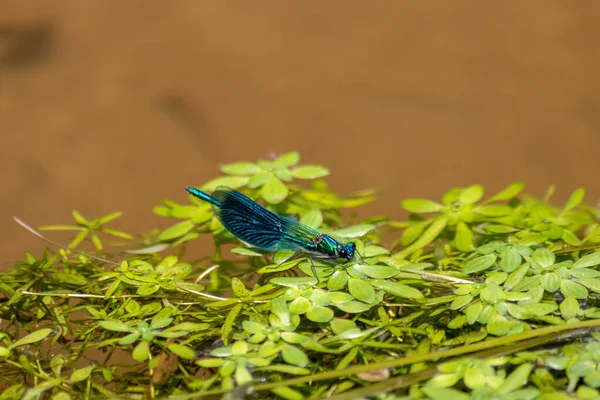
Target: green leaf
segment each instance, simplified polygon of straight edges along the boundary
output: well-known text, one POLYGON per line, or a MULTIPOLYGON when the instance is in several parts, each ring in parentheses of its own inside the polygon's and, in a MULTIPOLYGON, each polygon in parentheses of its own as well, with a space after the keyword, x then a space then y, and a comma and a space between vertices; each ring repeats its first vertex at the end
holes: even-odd
POLYGON ((467 305, 473 300, 473 296, 469 294, 465 295, 463 295, 457 296, 451 304, 449 309, 456 310, 457 310, 467 305))
POLYGON ((425 213, 436 212, 440 211, 443 207, 443 205, 439 203, 426 199, 406 199, 401 202, 401 206, 406 210, 410 212, 417 213, 425 213))
POLYGON ((522 261, 522 257, 518 250, 514 247, 510 246, 507 247, 501 252, 499 265, 502 270, 506 272, 512 272, 520 266, 522 261))
POLYGON ((561 314, 565 320, 576 317, 580 310, 579 303, 576 299, 571 297, 567 297, 560 305, 561 314))
POLYGON ((496 391, 497 393, 506 394, 510 393, 522 387, 528 383, 528 379, 533 367, 531 364, 527 363, 528 364, 523 364, 518 367, 504 380, 500 386, 496 391))
POLYGON ((329 175, 329 170, 323 167, 315 165, 303 165, 292 170, 292 177, 299 179, 314 179, 323 177, 329 175))
POLYGON ((545 357, 544 362, 545 360, 545 365, 552 369, 559 370, 564 370, 567 366, 569 364, 570 358, 568 357, 545 357))
POLYGON ((83 225, 85 226, 89 224, 89 221, 80 214, 77 210, 73 210, 72 213, 73 218, 81 225, 83 225))
POLYGON ((148 296, 156 292, 160 289, 160 284, 146 283, 140 286, 139 286, 137 290, 136 291, 137 294, 141 296, 148 296))
POLYGON ((211 359, 205 359, 199 360, 195 363, 198 365, 207 368, 217 368, 221 367, 224 363, 224 359, 213 358, 211 359))
MULTIPOLYGON (((173 322, 173 318, 171 317, 166 317, 156 318, 156 315, 151 322, 150 327, 150 329, 160 329, 164 328, 168 326, 173 322)), ((157 314, 157 316, 161 316, 159 315, 157 314)))
POLYGON ((290 167, 296 165, 300 160, 300 156, 298 152, 289 152, 283 154, 277 158, 274 162, 275 166, 280 168, 285 167, 290 167))
MULTIPOLYGON (((86 233, 89 231, 85 228, 80 226, 70 225, 44 225, 39 227, 40 230, 65 230, 82 231, 86 233)), ((31 260, 33 261, 28 260, 29 264, 35 262, 35 259, 31 260)))
POLYGON ((316 208, 312 208, 309 212, 305 214, 301 217, 300 222, 309 226, 316 229, 320 227, 323 221, 323 216, 322 212, 318 209, 316 208))
POLYGON ((481 254, 484 255, 490 254, 496 252, 501 252, 503 248, 507 247, 506 246, 504 242, 498 241, 493 241, 485 244, 476 248, 476 251, 481 254))
POLYGON ((329 292, 328 295, 329 298, 332 303, 337 303, 335 304, 348 302, 354 300, 354 297, 348 293, 344 292, 329 292))
POLYGON ((232 278, 231 284, 233 292, 236 297, 243 297, 248 295, 249 293, 244 284, 240 279, 233 277, 235 278, 232 278))
POLYGON ((418 239, 409 246, 394 255, 394 258, 399 259, 405 259, 406 257, 414 252, 423 248, 429 244, 438 237, 439 234, 443 231, 447 224, 448 220, 448 216, 441 216, 436 218, 432 224, 428 227, 418 239))
POLYGON ((523 307, 510 303, 506 302, 508 303, 505 303, 507 311, 513 318, 520 319, 526 319, 531 318, 531 314, 523 307))
POLYGON ((289 313, 291 314, 295 314, 300 315, 304 314, 309 310, 311 306, 311 302, 307 299, 303 297, 298 297, 292 301, 289 305, 289 313))
POLYGON ((510 185, 504 189, 500 192, 494 195, 486 201, 486 203, 494 201, 498 201, 507 200, 511 199, 516 196, 522 191, 525 186, 522 182, 518 182, 510 185))
POLYGON ((504 291, 496 283, 488 282, 485 288, 481 292, 481 298, 488 303, 492 304, 496 304, 502 302, 506 299, 506 295, 504 291))
POLYGON ((575 208, 579 205, 580 205, 585 195, 585 190, 582 186, 574 191, 570 197, 567 201, 562 211, 562 213, 564 213, 575 208))
POLYGON ((545 269, 555 264, 555 258, 554 254, 547 249, 543 248, 539 248, 534 251, 531 257, 541 268, 545 269))
POLYGON ((194 224, 189 220, 185 220, 174 225, 166 229, 158 235, 157 240, 162 241, 166 241, 178 238, 185 235, 189 232, 194 228, 194 224))
POLYGON ((246 342, 242 340, 237 340, 231 347, 231 349, 232 355, 237 356, 244 355, 249 352, 247 351, 249 350, 247 342, 246 342))
MULTIPOLYGON (((541 285, 541 277, 540 275, 536 275, 534 276, 526 277, 520 280, 512 289, 512 290, 517 291, 524 291, 532 289, 537 287, 541 285)), ((518 270, 521 271, 521 269, 518 270)))
POLYGON ((551 313, 557 310, 558 306, 554 304, 540 303, 536 303, 538 304, 528 304, 523 306, 527 311, 535 316, 540 317, 551 313))
POLYGON ((8 347, 11 349, 24 345, 35 343, 41 341, 47 337, 53 330, 49 328, 44 328, 33 332, 25 336, 8 347))
POLYGON ((280 397, 286 400, 303 400, 306 398, 302 393, 295 390, 289 387, 285 386, 283 387, 278 387, 271 389, 271 392, 280 397))
POLYGON ((482 198, 484 191, 483 187, 480 185, 474 185, 466 188, 461 191, 459 195, 459 201, 464 204, 474 204, 482 198))
POLYGON ((419 299, 423 298, 423 294, 416 289, 406 285, 399 283, 391 281, 381 280, 371 280, 370 283, 374 286, 390 294, 401 297, 405 298, 414 299, 419 299))
POLYGON ((481 387, 485 386, 486 380, 485 372, 475 366, 473 367, 467 367, 465 371, 464 378, 463 378, 465 385, 471 389, 481 388, 481 387))
POLYGON ((355 322, 351 320, 338 318, 334 318, 330 323, 331 328, 332 332, 336 335, 338 335, 350 329, 356 328, 356 324, 355 322))
POLYGON ((278 178, 273 176, 261 189, 261 194, 262 198, 269 203, 274 204, 278 204, 287 198, 288 194, 288 189, 286 185, 278 178))
POLYGON ((506 280, 508 276, 508 273, 503 271, 494 271, 489 273, 488 272, 485 282, 488 283, 494 283, 498 285, 502 285, 506 280))
POLYGON ((330 309, 326 307, 319 306, 315 306, 307 311, 306 316, 308 319, 314 322, 318 322, 322 323, 329 322, 334 316, 334 312, 330 309))
POLYGON ((468 395, 457 390, 449 388, 441 388, 430 386, 421 388, 422 392, 426 394, 430 400, 446 400, 450 399, 455 400, 469 400, 471 397, 468 395))
POLYGON ((405 246, 409 245, 419 238, 424 230, 434 221, 432 220, 426 220, 414 223, 413 223, 404 230, 401 235, 401 245, 405 246))
POLYGON ((145 341, 140 341, 133 350, 132 353, 132 358, 138 362, 142 362, 150 358, 150 353, 149 342, 145 341))
POLYGON ((512 212, 512 208, 508 206, 504 205, 484 205, 478 206, 473 208, 473 212, 484 216, 491 217, 499 217, 507 215, 512 212))
POLYGON ((471 325, 475 323, 478 319, 480 315, 483 308, 482 302, 478 301, 468 306, 464 311, 465 315, 467 318, 467 322, 471 325))
POLYGON ((257 188, 262 186, 270 180, 274 175, 272 172, 268 171, 264 171, 256 174, 251 177, 248 182, 247 186, 250 188, 257 188))
POLYGON ((348 288, 351 295, 357 299, 362 301, 366 303, 372 304, 375 300, 375 291, 372 285, 363 280, 358 279, 354 278, 350 278, 348 282, 348 288))
MULTIPOLYGON (((384 279, 392 277, 398 274, 400 271, 393 267, 379 265, 359 264, 358 267, 359 270, 369 277, 379 279, 384 279)), ((340 288, 336 288, 335 290, 340 288)))
POLYGON ((427 383, 429 387, 442 388, 447 388, 455 385, 459 381, 459 376, 455 373, 449 373, 447 374, 438 374, 432 378, 427 383))
POLYGON ((366 258, 373 257, 381 256, 390 254, 389 250, 383 247, 374 245, 367 245, 365 247, 363 256, 366 258))
POLYGON ((280 297, 281 298, 273 298, 270 302, 271 313, 278 317, 282 325, 286 326, 290 325, 290 317, 287 304, 284 299, 280 297))
POLYGON ((72 383, 80 382, 86 380, 90 375, 94 368, 93 366, 87 366, 89 367, 85 367, 78 369, 74 370, 69 380, 72 383))
POLYGON ((459 250, 463 252, 468 252, 474 250, 473 241, 473 233, 467 225, 463 222, 459 221, 456 228, 456 232, 454 241, 455 247, 459 250))
POLYGON ((248 320, 246 320, 242 322, 242 326, 244 330, 248 333, 253 334, 258 334, 262 333, 265 329, 266 328, 263 324, 256 322, 248 320))
POLYGON ((562 232, 562 234, 561 239, 568 244, 572 246, 579 246, 583 243, 582 242, 576 235, 576 234, 569 230, 565 229, 562 232))
MULTIPOLYGON (((496 234, 500 234, 516 232, 520 229, 514 227, 503 225, 498 225, 500 224, 493 225, 491 224, 484 227, 485 231, 489 233, 496 234)), ((545 237, 542 238, 544 239, 539 242, 543 242, 545 239, 545 237)))
POLYGON ((290 170, 286 168, 287 169, 280 169, 275 171, 275 176, 276 176, 281 180, 285 182, 288 182, 292 181, 293 178, 290 170))
POLYGON ((121 281, 119 280, 114 280, 109 286, 105 293, 105 294, 104 298, 107 299, 111 297, 119 287, 121 283, 121 281))
POLYGON ((476 257, 466 262, 463 269, 463 273, 468 274, 472 274, 480 272, 488 269, 492 267, 496 261, 497 257, 494 253, 482 256, 476 257))
POLYGON ((491 334, 498 336, 504 336, 509 332, 513 325, 513 323, 503 316, 498 314, 495 314, 487 325, 487 331, 491 334))
POLYGON ((253 175, 261 171, 260 167, 254 163, 246 162, 238 162, 236 163, 226 164, 220 167, 222 172, 228 175, 239 176, 246 176, 253 175))
POLYGON ((281 332, 281 337, 285 342, 290 343, 297 344, 301 344, 307 340, 307 337, 303 335, 297 333, 291 332, 281 332))
POLYGON ((231 252, 236 254, 254 257, 259 256, 263 256, 263 254, 261 253, 248 248, 242 247, 239 247, 231 249, 231 252))
MULTIPOLYGON (((295 267, 302 260, 298 259, 294 259, 289 261, 283 262, 279 264, 274 264, 268 265, 257 270, 258 273, 261 274, 279 272, 291 269, 295 267)), ((312 279, 316 284, 316 280, 313 278, 309 278, 312 279)), ((305 279, 303 278, 291 278, 294 279, 305 279)), ((274 278, 275 280, 279 278, 274 278)), ((273 282, 272 278, 271 282, 273 282)))
POLYGON ((304 285, 313 285, 317 283, 316 279, 312 277, 280 277, 274 278, 270 280, 270 284, 271 283, 282 286, 292 287, 296 287, 304 285))
POLYGON ((59 281, 64 283, 76 285, 83 285, 87 284, 87 280, 83 277, 80 275, 72 273, 57 272, 53 274, 53 277, 59 281))
POLYGON ((330 277, 327 283, 327 288, 331 290, 338 290, 346 286, 348 279, 348 274, 344 271, 337 270, 330 277))
POLYGON ((217 187, 222 186, 231 187, 229 188, 237 189, 245 185, 249 182, 249 177, 226 176, 222 176, 214 179, 208 182, 201 187, 201 190, 211 192, 215 191, 217 187))
POLYGON ((238 315, 242 309, 243 305, 242 304, 238 304, 232 308, 228 314, 222 327, 221 333, 221 337, 225 345, 229 345, 229 339, 233 329, 233 325, 238 315))
POLYGON ((308 357, 306 355, 303 351, 296 347, 291 345, 287 345, 282 349, 281 354, 286 363, 294 365, 300 367, 304 367, 308 365, 309 361, 308 357))
POLYGON ((548 272, 542 276, 541 281, 542 287, 548 292, 552 293, 559 289, 561 285, 561 278, 554 272, 548 272))
POLYGON ((593 360, 587 359, 583 359, 575 362, 568 367, 568 372, 573 375, 581 377, 585 377, 591 374, 595 370, 596 364, 593 360))
POLYGON ((131 344, 135 342, 140 338, 141 334, 140 332, 133 332, 119 339, 117 343, 121 345, 127 345, 131 344))
POLYGON ((357 301, 347 301, 349 302, 337 303, 334 305, 341 310, 347 313, 362 313, 368 311, 373 305, 357 301))
POLYGON ((92 242, 96 248, 97 250, 101 251, 103 250, 103 246, 99 238, 96 234, 95 232, 91 232, 91 238, 92 242))
POLYGON ((574 263, 572 267, 575 268, 586 268, 592 266, 599 265, 600 263, 600 251, 597 251, 586 255, 582 257, 574 263))
POLYGON ((337 229, 339 230, 334 231, 335 236, 342 238, 356 238, 361 237, 373 230, 377 226, 369 224, 360 224, 362 225, 357 225, 342 229, 337 229))
POLYGON ((104 225, 122 216, 123 214, 123 212, 118 211, 106 215, 98 219, 97 221, 100 225, 104 225))
POLYGON ((185 359, 193 359, 195 358, 195 354, 194 350, 187 346, 175 343, 170 343, 167 347, 169 350, 180 358, 185 359))
POLYGON ((561 292, 566 298, 577 299, 587 299, 589 294, 587 289, 582 285, 576 282, 572 281, 568 279, 562 279, 560 286, 561 292))
POLYGON ((580 279, 578 282, 582 284, 588 288, 589 289, 597 293, 600 293, 600 279, 580 279))
POLYGON ((594 270, 596 269, 585 268, 581 268, 577 269, 571 268, 569 271, 570 275, 574 277, 579 279, 596 278, 600 277, 600 271, 594 270))
POLYGON ((230 347, 217 347, 219 348, 214 348, 210 351, 210 355, 217 357, 228 357, 232 355, 233 355, 232 348, 230 347))

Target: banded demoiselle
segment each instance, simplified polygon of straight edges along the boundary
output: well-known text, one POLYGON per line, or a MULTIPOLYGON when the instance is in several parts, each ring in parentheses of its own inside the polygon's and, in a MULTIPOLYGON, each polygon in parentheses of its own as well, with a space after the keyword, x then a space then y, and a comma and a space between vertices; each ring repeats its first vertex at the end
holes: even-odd
POLYGON ((312 258, 327 259, 342 259, 349 260, 353 259, 356 251, 356 246, 353 241, 343 245, 331 237, 293 219, 279 215, 267 209, 238 191, 220 185, 211 195, 192 187, 185 187, 188 193, 211 204, 216 215, 224 227, 233 235, 242 241, 256 248, 264 251, 291 250, 295 252, 292 258, 302 253, 310 255, 313 274, 318 279, 312 258))

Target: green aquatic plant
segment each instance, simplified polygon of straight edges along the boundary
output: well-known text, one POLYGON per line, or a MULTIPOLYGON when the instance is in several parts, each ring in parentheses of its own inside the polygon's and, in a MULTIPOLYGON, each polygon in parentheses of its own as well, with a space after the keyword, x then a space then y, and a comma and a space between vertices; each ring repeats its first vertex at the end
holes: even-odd
MULTIPOLYGON (((400 203, 411 215, 406 222, 379 216, 345 225, 342 210, 373 202, 377 193, 368 189, 344 197, 332 192, 323 179, 330 171, 318 165, 299 165, 300 157, 293 151, 275 159, 222 165, 222 175, 197 187, 209 193, 221 185, 232 187, 276 213, 290 217, 342 243, 354 242, 360 258, 324 260, 286 250, 267 252, 245 246, 220 224, 210 205, 190 195, 187 202, 166 201, 153 209, 164 227, 134 236, 111 228, 120 212, 90 221, 74 211, 75 225, 45 226, 42 230, 71 230, 77 233, 68 246, 50 248, 38 257, 31 254, 0 275, 0 389, 0 399, 50 399, 111 398, 136 399, 259 398, 310 399, 314 398, 443 399, 451 397, 484 399, 597 398, 600 394, 600 308, 600 211, 583 203, 584 189, 575 190, 563 207, 550 205, 553 188, 540 200, 523 194, 524 185, 518 182, 487 198, 481 185, 450 189, 439 202, 425 199, 407 199, 400 203), (195 238, 211 237, 215 246, 198 259, 188 255, 195 238), (119 237, 119 243, 104 243, 108 237, 119 237)), ((16 220, 42 238, 40 233, 16 220)))

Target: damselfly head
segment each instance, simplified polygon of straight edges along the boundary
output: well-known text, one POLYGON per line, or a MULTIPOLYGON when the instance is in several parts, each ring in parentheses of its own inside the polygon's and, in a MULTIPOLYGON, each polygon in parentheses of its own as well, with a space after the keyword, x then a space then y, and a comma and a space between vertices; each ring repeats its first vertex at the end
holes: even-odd
POLYGON ((356 249, 356 246, 354 242, 350 242, 340 248, 338 252, 339 257, 348 260, 350 260, 354 258, 354 254, 356 249))

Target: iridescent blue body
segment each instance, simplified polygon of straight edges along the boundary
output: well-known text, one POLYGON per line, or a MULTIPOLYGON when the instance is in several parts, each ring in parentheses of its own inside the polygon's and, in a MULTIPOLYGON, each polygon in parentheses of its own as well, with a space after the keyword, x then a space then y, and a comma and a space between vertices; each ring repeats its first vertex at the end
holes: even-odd
POLYGON ((353 242, 342 245, 331 237, 295 220, 277 214, 267 209, 236 190, 221 186, 210 195, 195 188, 185 187, 188 193, 211 204, 216 215, 226 229, 236 237, 252 246, 265 251, 290 250, 307 253, 316 258, 331 259, 339 258, 350 260, 354 257, 356 247, 353 242))

